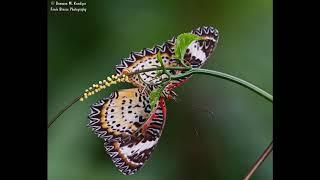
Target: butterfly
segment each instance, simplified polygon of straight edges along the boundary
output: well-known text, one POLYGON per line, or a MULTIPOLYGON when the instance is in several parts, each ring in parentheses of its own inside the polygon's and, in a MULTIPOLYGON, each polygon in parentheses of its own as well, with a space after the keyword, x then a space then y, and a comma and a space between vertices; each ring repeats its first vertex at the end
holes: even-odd
MULTIPOLYGON (((107 153, 111 158, 117 169, 125 175, 132 175, 142 168, 145 163, 150 157, 160 139, 165 124, 167 111, 165 103, 165 99, 173 99, 177 95, 172 91, 188 80, 191 76, 177 80, 171 80, 165 87, 159 100, 155 105, 155 107, 151 107, 150 102, 150 92, 162 81, 166 78, 164 74, 157 77, 157 71, 150 71, 134 75, 129 77, 129 82, 136 87, 112 92, 109 97, 104 98, 91 106, 91 111, 88 117, 90 121, 88 125, 94 133, 104 140, 104 146, 107 153)), ((177 39, 174 37, 161 45, 157 45, 151 49, 145 48, 139 52, 132 52, 128 58, 122 59, 120 64, 115 67, 117 74, 122 74, 126 73, 154 67, 156 65, 161 66, 157 58, 159 52, 165 67, 182 66, 174 57, 174 51, 177 39)), ((219 37, 218 30, 212 27, 200 27, 190 32, 201 37, 203 39, 194 41, 189 45, 184 56, 183 61, 185 64, 195 68, 201 67, 207 60, 214 50, 217 45, 219 37)), ((171 70, 170 73, 176 75, 184 71, 179 70, 171 70)))

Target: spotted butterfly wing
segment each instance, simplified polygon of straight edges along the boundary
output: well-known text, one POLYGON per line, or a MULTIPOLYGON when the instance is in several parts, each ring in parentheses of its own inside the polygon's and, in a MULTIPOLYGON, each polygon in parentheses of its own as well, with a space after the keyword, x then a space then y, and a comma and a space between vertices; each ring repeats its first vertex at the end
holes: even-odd
MULTIPOLYGON (((157 53, 161 53, 160 54, 163 60, 164 66, 168 67, 179 66, 183 66, 177 62, 174 57, 174 51, 176 44, 176 37, 172 38, 161 45, 157 45, 151 49, 145 48, 139 52, 132 52, 129 57, 121 60, 121 64, 116 65, 116 72, 119 74, 137 71, 154 67, 155 65, 160 66, 160 63, 157 59, 157 53)), ((185 55, 183 59, 185 63, 194 67, 201 67, 211 55, 217 45, 219 37, 218 30, 212 27, 207 27, 203 26, 205 27, 200 27, 191 31, 191 33, 199 36, 203 38, 202 40, 198 40, 191 43, 188 47, 185 55)), ((130 81, 137 87, 143 87, 146 83, 152 85, 162 81, 167 75, 163 75, 160 77, 156 78, 156 71, 150 71, 143 73, 130 77, 130 81)), ((182 79, 178 80, 175 80, 169 83, 168 85, 167 92, 181 85, 187 79, 182 79)), ((171 73, 175 75, 180 73, 183 71, 177 70, 172 70, 171 73)))
POLYGON ((133 174, 139 170, 149 158, 160 138, 165 121, 166 115, 166 109, 164 100, 162 97, 155 108, 151 109, 148 94, 138 88, 133 88, 114 92, 108 97, 91 106, 91 112, 89 116, 90 121, 89 125, 96 134, 105 141, 104 145, 107 152, 110 156, 115 165, 123 174, 128 175, 133 174))

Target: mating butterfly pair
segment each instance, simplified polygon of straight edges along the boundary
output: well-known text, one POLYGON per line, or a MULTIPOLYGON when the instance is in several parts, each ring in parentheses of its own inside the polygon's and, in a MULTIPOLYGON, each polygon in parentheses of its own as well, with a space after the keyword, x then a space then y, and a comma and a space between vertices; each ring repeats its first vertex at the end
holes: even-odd
MULTIPOLYGON (((170 81, 163 90, 163 94, 160 98, 155 107, 150 106, 149 90, 155 87, 152 85, 162 81, 164 77, 157 77, 156 71, 150 71, 136 75, 130 76, 129 80, 136 88, 122 90, 113 92, 110 96, 99 101, 91 106, 91 112, 89 116, 90 123, 87 125, 91 127, 94 133, 104 140, 104 146, 108 154, 117 168, 125 175, 130 175, 136 173, 150 156, 158 142, 162 132, 166 119, 166 113, 165 98, 169 97, 173 94, 172 90, 185 82, 188 78, 170 81)), ((144 69, 152 68, 155 65, 161 66, 156 56, 160 52, 164 66, 169 67, 183 66, 173 58, 176 41, 175 36, 170 40, 166 41, 163 45, 159 46, 158 45, 151 49, 146 48, 139 52, 132 52, 128 58, 122 59, 121 64, 116 66, 117 74, 132 72, 144 69)), ((210 27, 201 27, 191 31, 191 33, 202 37, 202 39, 194 41, 189 45, 183 59, 184 63, 192 67, 201 67, 212 53, 216 46, 219 38, 217 29, 210 27)), ((182 72, 178 70, 172 70, 171 73, 176 75, 182 72)))

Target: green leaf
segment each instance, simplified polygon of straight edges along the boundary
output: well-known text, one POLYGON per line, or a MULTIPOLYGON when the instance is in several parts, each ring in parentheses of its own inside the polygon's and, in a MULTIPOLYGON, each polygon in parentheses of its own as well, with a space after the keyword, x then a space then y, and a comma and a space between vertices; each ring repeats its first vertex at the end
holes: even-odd
POLYGON ((203 39, 203 38, 197 35, 189 33, 182 33, 184 34, 180 34, 177 38, 175 48, 175 56, 173 56, 177 59, 182 60, 184 56, 188 46, 194 41, 203 39))
POLYGON ((149 96, 150 98, 150 105, 152 109, 156 106, 158 102, 161 95, 163 88, 161 87, 157 87, 159 88, 156 88, 152 91, 151 92, 149 96))

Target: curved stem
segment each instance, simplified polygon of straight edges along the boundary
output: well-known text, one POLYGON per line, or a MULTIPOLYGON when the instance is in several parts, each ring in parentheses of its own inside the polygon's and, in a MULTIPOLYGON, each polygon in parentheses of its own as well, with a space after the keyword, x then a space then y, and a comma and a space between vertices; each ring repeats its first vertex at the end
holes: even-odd
POLYGON ((273 102, 273 96, 268 93, 260 88, 248 82, 234 76, 224 73, 217 71, 205 69, 202 69, 194 68, 189 71, 181 75, 173 76, 172 79, 178 79, 183 77, 188 76, 192 74, 204 74, 217 77, 228 80, 235 83, 247 88, 251 90, 261 96, 268 100, 268 101, 273 102))

